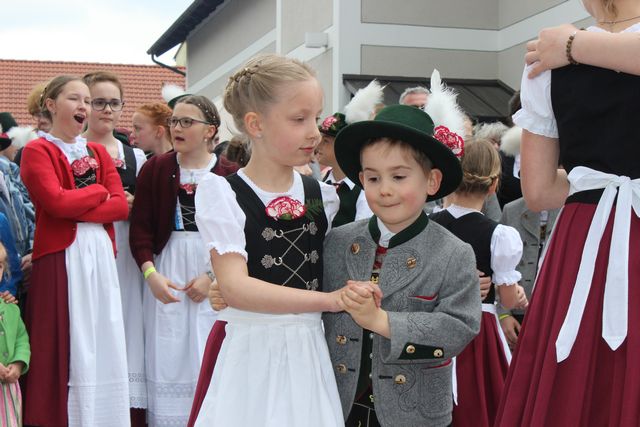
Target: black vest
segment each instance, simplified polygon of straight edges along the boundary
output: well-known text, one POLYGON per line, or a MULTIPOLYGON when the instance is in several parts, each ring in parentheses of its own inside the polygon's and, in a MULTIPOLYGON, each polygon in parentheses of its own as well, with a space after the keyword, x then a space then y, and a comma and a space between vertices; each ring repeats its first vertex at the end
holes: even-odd
MULTIPOLYGON (((276 220, 266 215, 264 204, 247 183, 235 173, 226 178, 235 192, 238 204, 246 216, 244 232, 248 257, 247 265, 250 276, 271 283, 300 289, 321 290, 323 267, 322 259, 323 241, 328 226, 324 209, 312 214, 313 219, 308 218, 310 214, 294 220, 276 220)), ((302 175, 306 206, 313 200, 323 200, 318 181, 302 175)))
POLYGON ((605 69, 581 64, 576 66, 572 65, 553 70, 551 84, 551 101, 558 128, 560 149, 560 162, 568 172, 576 166, 586 166, 607 173, 627 176, 633 179, 640 178, 640 109, 637 104, 640 99, 640 77, 605 69))
POLYGON ((135 195, 136 179, 137 163, 135 155, 133 148, 125 144, 122 144, 123 148, 124 156, 124 161, 127 169, 116 168, 120 177, 123 187, 124 191, 128 191, 130 194, 135 195))
MULTIPOLYGON (((490 246, 493 233, 498 223, 477 212, 470 213, 458 218, 453 217, 447 210, 432 214, 429 218, 441 225, 463 241, 471 245, 475 253, 477 269, 490 277, 493 273, 491 266, 491 253, 490 246)), ((483 302, 491 304, 495 301, 495 292, 493 285, 483 302)))
POLYGON ((358 198, 362 190, 357 185, 351 190, 346 183, 343 183, 338 187, 337 192, 340 203, 338 211, 332 222, 332 227, 336 227, 353 222, 356 216, 356 206, 358 198))

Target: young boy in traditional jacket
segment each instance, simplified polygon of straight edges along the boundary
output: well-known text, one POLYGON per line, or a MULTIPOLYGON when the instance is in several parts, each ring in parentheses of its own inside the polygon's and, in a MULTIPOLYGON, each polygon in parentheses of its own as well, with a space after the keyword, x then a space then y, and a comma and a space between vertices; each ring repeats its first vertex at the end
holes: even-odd
POLYGON ((473 250, 442 227, 430 221, 423 211, 424 201, 441 198, 455 190, 462 177, 461 166, 450 148, 434 138, 434 123, 427 113, 414 107, 395 105, 382 109, 374 119, 349 125, 338 134, 335 146, 337 160, 348 178, 362 186, 374 215, 370 220, 358 221, 333 230, 325 241, 324 291, 336 290, 349 283, 349 289, 342 293, 343 312, 324 314, 325 329, 347 426, 448 426, 451 422, 452 400, 452 360, 479 332, 481 303, 473 250), (383 295, 380 308, 375 302, 370 289, 357 283, 370 281, 379 284, 383 295))

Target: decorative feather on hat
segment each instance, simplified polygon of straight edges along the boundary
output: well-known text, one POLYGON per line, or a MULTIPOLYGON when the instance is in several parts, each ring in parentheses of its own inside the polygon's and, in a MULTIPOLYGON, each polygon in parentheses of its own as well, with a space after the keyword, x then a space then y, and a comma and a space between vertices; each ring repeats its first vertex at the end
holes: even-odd
POLYGON ((434 137, 449 147, 459 159, 464 153, 464 144, 463 135, 465 135, 465 128, 464 124, 465 114, 456 102, 457 94, 452 88, 446 87, 442 82, 440 74, 438 70, 434 69, 431 78, 431 93, 423 110, 430 116, 434 123, 434 137))
POLYGON ((173 108, 178 99, 179 99, 189 94, 181 87, 173 84, 164 84, 161 91, 163 98, 170 108, 173 108))
POLYGON ((38 138, 32 126, 17 126, 10 129, 6 134, 12 139, 12 144, 19 149, 25 146, 28 142, 38 138))
POLYGON ((379 84, 376 80, 372 80, 366 87, 358 90, 350 102, 346 105, 344 110, 347 124, 350 124, 366 120, 370 120, 374 114, 376 105, 380 104, 384 98, 384 87, 379 84))
POLYGON ((340 130, 350 124, 361 121, 368 120, 372 117, 376 107, 384 98, 383 87, 374 79, 364 88, 358 90, 352 99, 345 107, 345 114, 337 112, 332 115, 325 118, 319 127, 320 132, 331 137, 335 137, 340 130))

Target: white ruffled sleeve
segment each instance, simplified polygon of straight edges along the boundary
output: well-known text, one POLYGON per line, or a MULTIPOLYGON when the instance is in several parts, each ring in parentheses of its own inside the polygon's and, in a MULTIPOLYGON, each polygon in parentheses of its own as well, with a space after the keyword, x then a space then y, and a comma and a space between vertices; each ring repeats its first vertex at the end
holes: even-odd
POLYGON ((492 281, 496 286, 505 285, 512 285, 521 280, 521 274, 515 269, 522 257, 523 247, 521 237, 515 228, 499 224, 496 228, 492 236, 490 248, 491 250, 491 267, 493 271, 492 281))
POLYGON ((513 115, 513 120, 516 125, 532 133, 552 138, 558 138, 558 132, 557 125, 553 111, 551 100, 551 71, 546 71, 532 79, 527 78, 532 65, 528 65, 524 70, 521 83, 521 109, 513 115))
POLYGON ((321 182, 319 182, 322 196, 324 209, 328 224, 327 231, 325 235, 328 234, 331 229, 331 224, 338 211, 339 207, 339 199, 335 187, 331 185, 321 182))
POLYGON ((244 229, 246 217, 236 200, 236 195, 228 182, 224 177, 209 173, 198 183, 195 198, 196 213, 195 217, 198 229, 208 251, 215 249, 219 254, 223 254, 235 252, 241 255, 247 260, 246 243, 244 229))
POLYGON ((145 154, 144 151, 138 148, 133 148, 134 153, 136 161, 136 176, 138 175, 142 167, 143 166, 147 159, 145 154))

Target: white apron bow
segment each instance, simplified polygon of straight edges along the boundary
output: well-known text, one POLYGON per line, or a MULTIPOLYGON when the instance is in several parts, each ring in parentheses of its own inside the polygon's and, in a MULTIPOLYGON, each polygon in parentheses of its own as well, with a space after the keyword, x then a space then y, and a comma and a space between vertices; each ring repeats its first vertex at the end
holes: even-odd
POLYGON ((573 169, 568 176, 570 184, 570 194, 587 190, 604 189, 589 228, 573 292, 568 310, 556 342, 557 361, 561 362, 569 356, 577 335, 592 282, 599 245, 617 193, 616 208, 606 276, 603 310, 602 336, 612 350, 616 350, 626 338, 628 325, 628 268, 630 229, 632 209, 638 217, 640 210, 640 179, 632 180, 628 177, 604 173, 582 166, 573 169))

